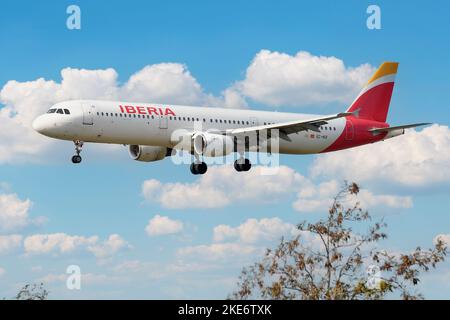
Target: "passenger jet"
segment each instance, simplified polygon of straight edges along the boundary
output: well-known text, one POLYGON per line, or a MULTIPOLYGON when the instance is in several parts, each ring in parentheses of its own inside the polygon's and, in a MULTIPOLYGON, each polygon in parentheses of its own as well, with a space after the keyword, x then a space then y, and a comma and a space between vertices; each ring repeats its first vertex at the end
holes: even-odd
POLYGON ((245 152, 272 152, 269 141, 277 136, 277 152, 283 154, 312 154, 336 151, 381 141, 404 134, 404 129, 429 124, 419 123, 391 127, 386 121, 398 66, 396 62, 386 62, 381 65, 346 111, 340 113, 323 116, 304 114, 221 108, 181 106, 162 104, 88 100, 74 100, 61 102, 54 105, 44 114, 35 119, 32 126, 36 131, 46 136, 58 139, 73 141, 75 145, 75 154, 72 158, 73 163, 81 163, 80 153, 84 142, 119 144, 129 145, 129 154, 134 160, 149 162, 161 160, 176 153, 180 149, 187 150, 195 157, 190 167, 192 174, 204 174, 208 168, 202 157, 225 156, 234 152, 239 153, 239 158, 233 163, 237 172, 250 170, 252 164, 245 157, 245 152), (183 132, 182 137, 190 143, 186 149, 186 143, 180 143, 180 135, 176 132, 183 132), (255 139, 249 139, 252 135, 255 139), (265 144, 267 148, 261 148, 265 144))

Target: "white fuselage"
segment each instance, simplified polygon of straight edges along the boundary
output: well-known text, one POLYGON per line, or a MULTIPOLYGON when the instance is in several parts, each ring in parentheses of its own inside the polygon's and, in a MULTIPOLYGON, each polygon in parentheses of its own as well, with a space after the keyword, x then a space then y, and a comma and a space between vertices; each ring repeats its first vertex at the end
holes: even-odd
MULTIPOLYGON (((174 136, 178 130, 186 130, 187 132, 223 130, 238 128, 251 127, 259 125, 288 122, 313 118, 318 116, 307 114, 303 114, 221 108, 181 106, 125 102, 84 100, 74 100, 55 104, 50 110, 62 110, 67 109, 66 113, 47 113, 38 117, 32 125, 38 132, 54 138, 66 140, 79 140, 87 142, 134 145, 158 146, 174 148, 177 142, 174 136)), ((291 141, 280 139, 279 146, 279 153, 296 154, 320 153, 336 141, 345 129, 345 119, 334 119, 326 125, 319 128, 320 132, 305 131, 289 135, 291 141)))

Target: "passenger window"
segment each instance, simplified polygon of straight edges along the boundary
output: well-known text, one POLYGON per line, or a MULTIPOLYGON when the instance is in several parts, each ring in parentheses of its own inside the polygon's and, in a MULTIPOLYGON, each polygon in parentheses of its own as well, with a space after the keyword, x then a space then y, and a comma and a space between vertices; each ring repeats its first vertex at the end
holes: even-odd
POLYGON ((187 118, 183 117, 183 121, 186 121, 186 119, 187 118))
POLYGON ((218 121, 219 120, 215 119, 215 123, 218 123, 218 121))
POLYGON ((247 122, 246 122, 248 126, 249 124, 248 120, 247 122))
POLYGON ((69 113, 70 115, 70 111, 68 109, 64 109, 64 113, 68 115, 69 113))
POLYGON ((211 124, 213 121, 213 119, 210 119, 211 124))
POLYGON ((219 123, 222 123, 222 119, 218 120, 221 122, 219 123))
POLYGON ((203 118, 203 122, 206 122, 206 120, 207 119, 203 118))

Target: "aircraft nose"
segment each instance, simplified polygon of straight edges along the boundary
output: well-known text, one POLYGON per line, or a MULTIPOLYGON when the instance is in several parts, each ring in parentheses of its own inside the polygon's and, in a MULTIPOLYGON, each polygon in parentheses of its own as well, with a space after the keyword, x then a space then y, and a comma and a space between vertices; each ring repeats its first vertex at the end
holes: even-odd
POLYGON ((39 116, 34 120, 32 124, 32 128, 36 131, 42 134, 44 134, 47 129, 48 131, 48 121, 46 121, 45 117, 41 116, 39 116))

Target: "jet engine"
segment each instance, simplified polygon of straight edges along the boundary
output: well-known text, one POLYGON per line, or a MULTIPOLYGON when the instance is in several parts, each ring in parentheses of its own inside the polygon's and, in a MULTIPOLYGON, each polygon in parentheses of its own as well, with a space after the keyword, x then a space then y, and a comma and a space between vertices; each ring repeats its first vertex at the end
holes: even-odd
POLYGON ((193 135, 193 145, 195 153, 206 156, 213 157, 221 156, 225 156, 233 152, 234 148, 234 142, 232 137, 224 135, 219 134, 215 134, 203 132, 200 132, 193 135))
POLYGON ((132 159, 138 161, 149 162, 158 161, 163 159, 171 154, 171 149, 164 147, 154 146, 129 145, 129 153, 132 159))

